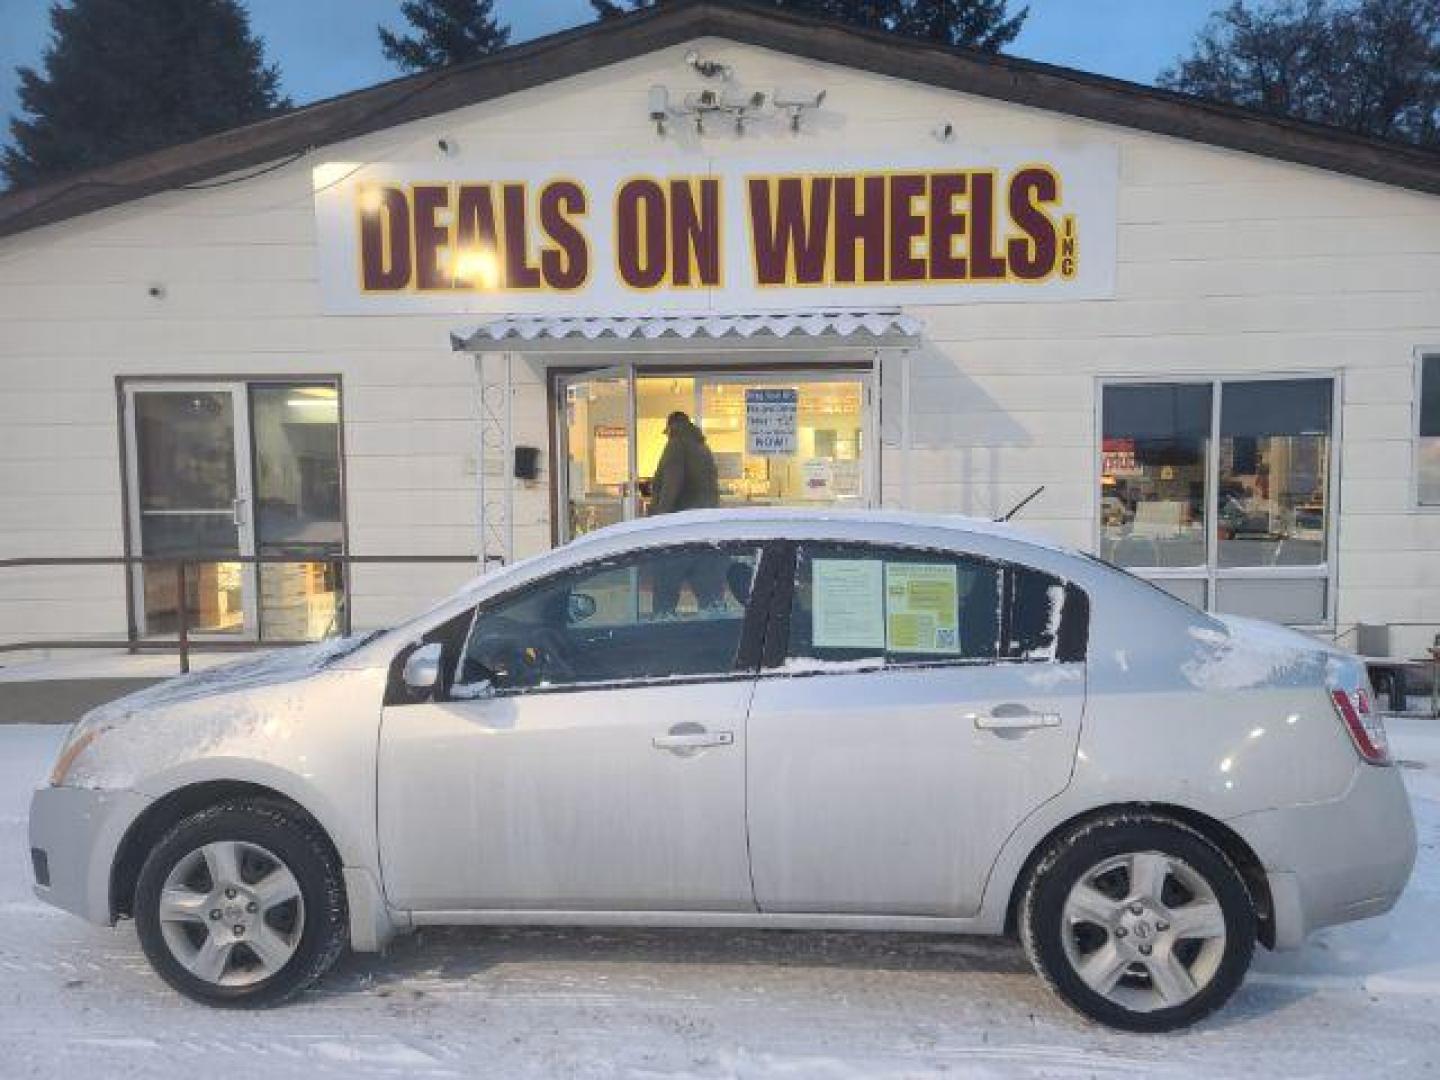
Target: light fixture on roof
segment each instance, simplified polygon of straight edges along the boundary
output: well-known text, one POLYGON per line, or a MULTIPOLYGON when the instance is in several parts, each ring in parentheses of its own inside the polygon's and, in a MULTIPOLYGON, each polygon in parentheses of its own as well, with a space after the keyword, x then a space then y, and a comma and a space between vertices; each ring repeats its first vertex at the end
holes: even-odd
POLYGON ((730 66, 720 62, 703 58, 696 50, 689 50, 685 55, 685 62, 700 75, 705 78, 720 78, 728 80, 733 76, 733 70, 730 66))

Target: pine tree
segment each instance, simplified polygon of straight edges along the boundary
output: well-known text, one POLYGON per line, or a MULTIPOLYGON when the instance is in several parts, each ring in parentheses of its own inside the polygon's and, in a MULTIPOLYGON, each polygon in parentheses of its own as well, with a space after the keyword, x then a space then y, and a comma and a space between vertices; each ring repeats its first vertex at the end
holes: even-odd
POLYGON ((43 73, 28 67, 19 68, 21 114, 10 121, 12 143, 0 157, 0 167, 13 189, 244 124, 290 107, 279 91, 279 69, 264 62, 262 43, 250 30, 247 13, 237 0, 65 0, 50 7, 51 43, 43 57, 43 73))
MULTIPOLYGON (((871 29, 994 52, 998 51, 1017 37, 1028 15, 1028 6, 1010 15, 1007 0, 767 0, 775 7, 845 22, 871 29)), ((590 0, 598 17, 605 18, 652 6, 665 0, 590 0)))
POLYGON ((1190 55, 1159 76, 1160 85, 1189 94, 1337 126, 1368 135, 1440 146, 1440 4, 1435 0, 1285 0, 1262 5, 1236 0, 1211 18, 1196 40, 1190 55))
POLYGON ((405 70, 412 71, 431 69, 472 60, 499 50, 509 42, 510 29, 499 24, 493 12, 493 0, 404 0, 400 11, 418 34, 414 36, 401 36, 381 26, 378 30, 384 56, 405 70))

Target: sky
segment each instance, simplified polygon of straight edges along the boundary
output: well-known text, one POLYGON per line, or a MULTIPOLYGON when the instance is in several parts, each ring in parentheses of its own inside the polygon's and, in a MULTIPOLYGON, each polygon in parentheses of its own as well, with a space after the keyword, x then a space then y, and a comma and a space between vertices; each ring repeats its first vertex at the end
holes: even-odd
MULTIPOLYGON (((1006 51, 1019 56, 1139 82, 1149 82, 1187 48, 1207 17, 1223 0, 1028 0, 1030 14, 1022 32, 1006 51)), ((381 55, 375 26, 404 27, 397 0, 247 0, 254 29, 264 41, 268 58, 280 65, 284 90, 298 105, 377 83, 400 74, 381 55)), ((0 0, 0 118, 7 118, 18 109, 16 65, 39 66, 49 35, 47 13, 52 0, 0 0)), ((512 41, 524 40, 588 21, 593 13, 588 0, 498 0, 497 11, 512 28, 512 41)), ((9 139, 7 124, 0 140, 9 139)))

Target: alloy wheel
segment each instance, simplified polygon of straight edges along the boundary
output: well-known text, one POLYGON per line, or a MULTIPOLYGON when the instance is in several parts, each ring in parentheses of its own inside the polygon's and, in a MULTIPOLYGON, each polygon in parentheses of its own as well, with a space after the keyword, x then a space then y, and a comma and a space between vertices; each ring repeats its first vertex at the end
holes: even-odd
POLYGON ((160 894, 158 916, 163 941, 176 960, 195 977, 217 986, 245 987, 271 977, 285 967, 297 950, 305 922, 304 903, 298 879, 279 857, 257 844, 240 841, 215 841, 196 848, 181 858, 168 873, 160 894))
POLYGON ((1081 875, 1068 893, 1063 908, 1062 940, 1067 960, 1090 989, 1129 1011, 1148 1012, 1180 1006, 1193 999, 1215 978, 1225 954, 1227 933, 1224 912, 1211 884, 1184 860, 1150 849, 1106 858, 1081 875))

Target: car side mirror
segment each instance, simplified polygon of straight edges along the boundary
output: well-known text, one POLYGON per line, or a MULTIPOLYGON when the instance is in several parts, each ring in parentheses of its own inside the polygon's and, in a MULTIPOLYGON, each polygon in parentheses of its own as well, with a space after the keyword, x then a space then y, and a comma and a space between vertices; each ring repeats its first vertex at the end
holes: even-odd
POLYGON ((433 691, 439 683, 442 659, 442 645, 436 641, 422 646, 411 653, 405 661, 402 677, 407 689, 417 693, 433 691))
POLYGON ((568 598, 567 605, 567 621, 571 624, 580 623, 592 617, 598 609, 598 604, 593 596, 583 593, 571 593, 568 598))

